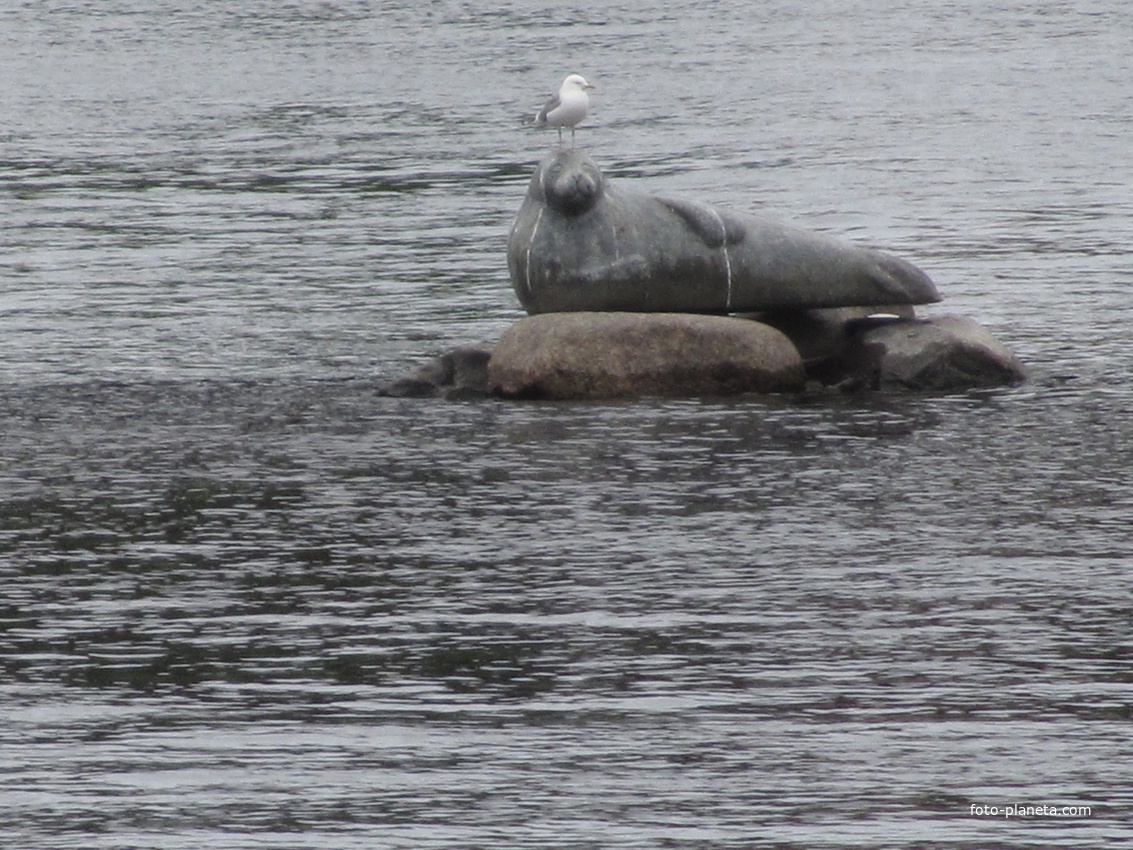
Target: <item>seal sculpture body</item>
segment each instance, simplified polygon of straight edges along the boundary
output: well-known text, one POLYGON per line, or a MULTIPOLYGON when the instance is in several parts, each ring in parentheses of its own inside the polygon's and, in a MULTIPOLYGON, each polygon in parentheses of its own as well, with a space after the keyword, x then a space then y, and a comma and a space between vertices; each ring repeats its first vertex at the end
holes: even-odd
POLYGON ((931 279, 917 267, 894 256, 753 215, 718 210, 706 204, 629 192, 610 184, 592 158, 577 149, 559 149, 538 165, 508 239, 509 274, 521 303, 529 313, 599 311, 722 313, 826 307, 919 304, 941 300, 931 279))

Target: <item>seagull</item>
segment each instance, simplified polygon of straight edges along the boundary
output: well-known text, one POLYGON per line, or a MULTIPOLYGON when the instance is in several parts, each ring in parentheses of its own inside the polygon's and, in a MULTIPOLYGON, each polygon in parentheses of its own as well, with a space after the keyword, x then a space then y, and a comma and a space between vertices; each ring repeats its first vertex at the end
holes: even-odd
POLYGON ((589 104, 587 91, 595 88, 580 75, 571 73, 563 82, 558 93, 551 96, 535 117, 536 124, 553 126, 558 129, 560 146, 562 142, 562 127, 571 127, 571 144, 573 148, 575 128, 586 116, 589 104))

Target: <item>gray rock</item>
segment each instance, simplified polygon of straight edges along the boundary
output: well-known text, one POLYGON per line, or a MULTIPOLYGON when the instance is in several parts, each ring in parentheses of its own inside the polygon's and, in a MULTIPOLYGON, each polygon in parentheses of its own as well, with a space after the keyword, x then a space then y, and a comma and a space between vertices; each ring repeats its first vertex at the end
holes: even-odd
POLYGON ((566 311, 614 311, 722 313, 882 304, 916 304, 938 301, 940 296, 928 276, 912 264, 882 252, 850 245, 832 238, 751 215, 722 211, 701 203, 637 194, 612 185, 589 156, 577 149, 560 149, 543 160, 536 170, 509 237, 508 257, 511 279, 519 299, 530 314, 566 311))
POLYGON ((853 336, 839 368, 842 384, 846 389, 865 388, 952 392, 985 387, 1013 386, 1025 380, 1025 371, 1020 361, 983 326, 971 319, 956 315, 945 315, 926 320, 898 321, 859 329, 853 336))
POLYGON ((400 398, 427 398, 436 396, 441 385, 420 377, 414 374, 400 378, 380 388, 378 395, 400 398))
POLYGON ((442 397, 455 400, 480 398, 488 396, 488 363, 492 350, 481 346, 467 345, 458 347, 421 365, 408 375, 394 381, 380 391, 382 395, 397 397, 442 397))
POLYGON ((488 396, 489 392, 488 377, 488 366, 492 349, 478 346, 460 346, 442 356, 442 361, 451 374, 451 388, 446 391, 445 396, 450 399, 469 399, 488 396))
POLYGON ((686 314, 577 312, 532 316, 515 323, 504 334, 493 351, 487 370, 491 392, 508 398, 587 399, 651 396, 695 396, 800 390, 806 377, 798 351, 781 332, 757 322, 734 318, 686 314))

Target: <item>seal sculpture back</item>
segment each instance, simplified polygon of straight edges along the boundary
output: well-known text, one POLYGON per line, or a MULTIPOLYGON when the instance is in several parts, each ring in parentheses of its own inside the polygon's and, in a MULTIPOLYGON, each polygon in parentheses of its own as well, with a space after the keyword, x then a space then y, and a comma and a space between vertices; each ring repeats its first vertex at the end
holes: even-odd
POLYGON ((912 264, 892 255, 756 216, 723 211, 702 203, 634 193, 611 185, 592 158, 577 149, 563 149, 548 155, 536 169, 507 241, 510 278, 521 303, 529 313, 596 311, 676 312, 717 314, 785 309, 932 303, 941 298, 929 276, 912 264))

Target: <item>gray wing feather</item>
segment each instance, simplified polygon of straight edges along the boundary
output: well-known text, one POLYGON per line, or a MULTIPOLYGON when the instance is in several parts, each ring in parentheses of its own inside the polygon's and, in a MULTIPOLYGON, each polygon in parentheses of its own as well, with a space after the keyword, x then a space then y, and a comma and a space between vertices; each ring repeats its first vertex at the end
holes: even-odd
POLYGON ((540 123, 545 123, 547 119, 548 114, 560 105, 561 101, 557 93, 550 97, 536 116, 536 121, 540 123))

